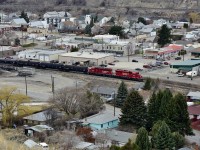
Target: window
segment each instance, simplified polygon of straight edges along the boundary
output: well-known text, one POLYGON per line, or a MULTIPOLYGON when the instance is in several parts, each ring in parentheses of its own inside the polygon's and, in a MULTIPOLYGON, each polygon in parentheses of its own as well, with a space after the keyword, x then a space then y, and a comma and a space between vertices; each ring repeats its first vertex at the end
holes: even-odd
POLYGON ((109 127, 109 123, 108 121, 108 125, 109 127))
POLYGON ((101 128, 103 128, 103 124, 101 124, 101 128))

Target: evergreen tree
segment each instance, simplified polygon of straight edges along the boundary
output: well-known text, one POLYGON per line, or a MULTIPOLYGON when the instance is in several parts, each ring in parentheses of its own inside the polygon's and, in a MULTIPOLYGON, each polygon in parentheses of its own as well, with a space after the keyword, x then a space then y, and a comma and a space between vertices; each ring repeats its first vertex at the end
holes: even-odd
POLYGON ((160 127, 162 123, 162 121, 160 120, 156 122, 155 122, 150 133, 150 135, 152 136, 151 140, 152 146, 154 149, 155 147, 156 136, 160 127))
POLYGON ((122 107, 125 100, 128 94, 128 90, 126 84, 122 81, 118 89, 116 100, 116 106, 118 107, 122 107))
POLYGON ((183 147, 185 144, 185 140, 183 136, 177 132, 176 132, 172 133, 172 134, 175 144, 175 149, 179 149, 183 147))
POLYGON ((151 90, 151 81, 152 83, 151 78, 147 78, 145 82, 144 88, 142 89, 147 90, 151 90))
POLYGON ((24 9, 21 13, 20 18, 24 18, 27 23, 29 23, 29 19, 27 13, 24 12, 24 9))
POLYGON ((19 46, 20 44, 20 39, 18 38, 16 38, 14 44, 15 42, 15 46, 19 46))
POLYGON ((155 92, 154 92, 151 97, 148 103, 147 110, 148 118, 147 127, 150 131, 152 127, 155 122, 157 121, 159 112, 159 107, 160 107, 157 103, 157 96, 155 92))
POLYGON ((171 122, 169 124, 172 131, 174 132, 178 132, 183 135, 193 135, 192 130, 190 126, 190 122, 189 115, 187 108, 187 103, 184 96, 180 93, 179 93, 175 95, 173 99, 173 104, 170 106, 173 107, 173 112, 172 110, 170 116, 171 122))
POLYGON ((142 23, 145 25, 147 25, 147 24, 146 20, 142 17, 139 17, 137 23, 141 22, 142 23))
POLYGON ((121 146, 120 150, 140 150, 138 146, 134 143, 133 144, 129 138, 128 144, 127 142, 122 148, 121 146))
POLYGON ((155 137, 155 145, 156 149, 161 150, 167 149, 171 150, 174 149, 175 146, 173 137, 172 136, 170 129, 167 124, 163 121, 161 124, 160 128, 159 128, 158 132, 155 137))
POLYGON ((171 29, 168 28, 166 24, 164 24, 158 32, 158 45, 160 45, 162 47, 167 44, 171 42, 171 29))
POLYGON ((109 31, 109 34, 114 35, 119 35, 117 36, 123 37, 124 36, 123 29, 121 26, 112 26, 109 31))
POLYGON ((145 126, 146 124, 147 115, 145 103, 144 103, 143 99, 137 91, 134 90, 133 89, 127 97, 122 108, 122 114, 120 120, 120 122, 122 125, 127 124, 131 124, 138 128, 142 126, 145 126))
POLYGON ((91 34, 91 29, 90 25, 87 25, 85 28, 85 34, 91 34))
POLYGON ((150 150, 151 148, 151 144, 150 144, 147 130, 143 127, 141 127, 138 131, 138 135, 137 135, 135 144, 137 144, 140 149, 141 150, 150 150))

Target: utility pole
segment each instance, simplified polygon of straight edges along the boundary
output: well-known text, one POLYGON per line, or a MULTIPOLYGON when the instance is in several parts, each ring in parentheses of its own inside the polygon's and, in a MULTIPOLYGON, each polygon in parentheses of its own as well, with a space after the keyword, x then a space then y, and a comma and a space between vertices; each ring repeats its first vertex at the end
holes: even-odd
POLYGON ((103 45, 103 37, 102 40, 102 52, 104 50, 103 45))
POLYGON ((115 91, 113 91, 114 93, 114 117, 115 115, 115 108, 116 102, 115 95, 115 91))
POLYGON ((27 95, 27 83, 26 74, 25 77, 25 83, 26 93, 26 97, 27 95))
POLYGON ((55 88, 54 79, 54 78, 56 78, 51 75, 52 87, 52 91, 54 97, 55 88))
POLYGON ((2 57, 3 59, 3 46, 1 46, 1 51, 2 57))

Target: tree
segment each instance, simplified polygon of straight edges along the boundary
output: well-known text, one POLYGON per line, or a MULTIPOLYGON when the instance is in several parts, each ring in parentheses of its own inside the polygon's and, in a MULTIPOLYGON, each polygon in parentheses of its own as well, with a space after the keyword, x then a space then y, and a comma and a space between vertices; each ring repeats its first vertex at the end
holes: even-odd
POLYGON ((101 110, 103 109, 103 104, 104 104, 102 99, 101 99, 99 95, 94 93, 94 94, 89 91, 88 91, 81 97, 80 106, 80 112, 83 117, 85 117, 92 114, 97 113, 101 110))
POLYGON ((185 140, 183 136, 177 132, 173 132, 172 134, 175 144, 175 148, 178 149, 182 148, 185 144, 185 140))
POLYGON ((140 126, 145 126, 146 124, 147 115, 146 111, 146 107, 143 99, 137 91, 134 90, 133 89, 127 97, 121 110, 122 112, 122 114, 120 120, 121 125, 129 124, 133 125, 137 128, 142 127, 140 126))
POLYGON ((194 23, 193 22, 193 19, 191 17, 190 19, 190 24, 194 23))
POLYGON ((85 142, 89 142, 94 143, 95 140, 92 134, 92 130, 91 129, 86 127, 82 127, 82 128, 77 129, 76 135, 79 136, 84 139, 85 142))
POLYGON ((173 99, 173 103, 172 106, 174 111, 171 111, 170 120, 169 124, 173 132, 178 132, 183 135, 193 135, 192 130, 190 126, 190 122, 189 115, 187 108, 187 103, 184 96, 180 93, 179 93, 175 95, 173 99))
POLYGON ((24 9, 21 13, 20 18, 24 18, 27 23, 29 23, 29 19, 27 13, 24 12, 24 9))
POLYGON ((120 84, 119 88, 118 89, 116 100, 116 106, 118 107, 122 107, 125 100, 128 94, 128 90, 126 84, 122 81, 120 84))
POLYGON ((151 81, 152 83, 151 78, 147 78, 145 82, 144 88, 142 89, 147 90, 151 90, 151 81))
POLYGON ((156 149, 162 150, 167 149, 171 150, 174 149, 175 145, 174 140, 171 133, 170 129, 167 124, 166 124, 163 120, 159 129, 158 128, 158 132, 155 136, 155 145, 156 149))
POLYGON ((19 46, 20 45, 20 41, 19 38, 16 38, 15 41, 15 46, 19 46))
POLYGON ((189 27, 187 23, 184 23, 183 28, 188 29, 188 27, 189 27))
POLYGON ((151 144, 150 144, 147 130, 143 127, 142 127, 138 130, 138 134, 137 135, 135 144, 137 144, 140 149, 141 150, 150 150, 151 148, 151 144))
POLYGON ((69 51, 74 52, 76 52, 80 49, 77 47, 71 47, 71 50, 69 51))
POLYGON ((128 144, 127 142, 122 148, 121 146, 120 150, 140 150, 138 146, 134 143, 133 144, 129 138, 128 144))
POLYGON ((65 112, 67 116, 68 115, 69 116, 77 114, 79 111, 79 106, 80 98, 82 97, 83 93, 83 92, 72 89, 68 89, 64 88, 65 89, 58 90, 51 99, 50 101, 51 101, 55 108, 57 108, 61 111, 65 112))
POLYGON ((85 34, 91 34, 91 29, 90 25, 87 25, 85 28, 85 34))
POLYGON ((147 25, 147 24, 146 20, 142 17, 139 17, 137 23, 141 22, 142 23, 145 25, 147 25))
POLYGON ((170 30, 166 24, 164 24, 158 32, 158 42, 157 40, 159 46, 160 45, 162 47, 167 44, 171 42, 171 28, 170 30))
POLYGON ((148 103, 147 108, 148 119, 147 126, 147 127, 150 131, 152 127, 155 122, 157 121, 158 117, 159 109, 159 105, 157 103, 157 99, 156 94, 154 91, 148 103))
MULTIPOLYGON (((20 110, 21 109, 20 106, 22 103, 30 101, 28 100, 30 99, 26 96, 17 92, 17 88, 15 87, 5 87, 0 89, 0 107, 1 105, 0 112, 2 113, 2 117, 3 125, 11 127, 13 123, 14 119, 14 114, 15 112, 20 110)), ((27 110, 22 110, 25 111, 29 111, 27 110)))
POLYGON ((123 28, 120 26, 112 26, 109 31, 109 34, 113 35, 117 35, 121 37, 125 37, 124 36, 123 28))

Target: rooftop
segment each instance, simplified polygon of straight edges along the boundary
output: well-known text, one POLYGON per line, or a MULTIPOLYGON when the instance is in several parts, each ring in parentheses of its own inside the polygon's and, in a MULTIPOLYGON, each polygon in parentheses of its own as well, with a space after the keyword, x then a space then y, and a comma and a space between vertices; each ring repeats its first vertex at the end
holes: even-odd
POLYGON ((26 25, 27 23, 24 18, 15 18, 17 19, 13 19, 13 22, 18 25, 26 25))
POLYGON ((200 105, 191 105, 193 106, 188 106, 188 109, 189 115, 200 115, 200 105))
POLYGON ((32 148, 35 146, 38 146, 38 144, 32 140, 29 139, 25 141, 24 144, 25 145, 29 148, 31 149, 32 148))
POLYGON ((51 117, 46 115, 45 116, 46 111, 42 111, 44 112, 40 112, 35 114, 29 115, 31 116, 23 117, 23 119, 25 119, 35 121, 46 121, 50 119, 51 119, 51 117))
POLYGON ((92 38, 96 39, 109 38, 118 38, 118 36, 116 35, 111 35, 107 34, 105 35, 96 35, 92 38))
POLYGON ((199 65, 200 64, 200 60, 187 60, 185 61, 175 62, 170 65, 172 66, 190 66, 199 65))
POLYGON ((194 92, 189 92, 187 95, 187 96, 196 97, 200 98, 200 92, 198 91, 194 92))
POLYGON ((34 126, 28 128, 38 132, 43 132, 49 130, 49 131, 54 130, 53 128, 46 125, 38 125, 34 126))
POLYGON ((61 54, 60 56, 66 57, 70 57, 83 58, 94 59, 98 59, 110 56, 113 56, 114 58, 114 56, 110 54, 100 53, 86 52, 73 52, 69 53, 61 54))
POLYGON ((87 123, 102 124, 115 120, 118 120, 118 117, 113 115, 113 114, 110 113, 105 111, 106 112, 101 112, 95 115, 88 117, 87 118, 82 120, 83 121, 86 123, 87 121, 87 123))
POLYGON ((104 87, 95 87, 90 91, 94 93, 105 94, 112 94, 113 92, 117 93, 117 89, 116 88, 104 87))

